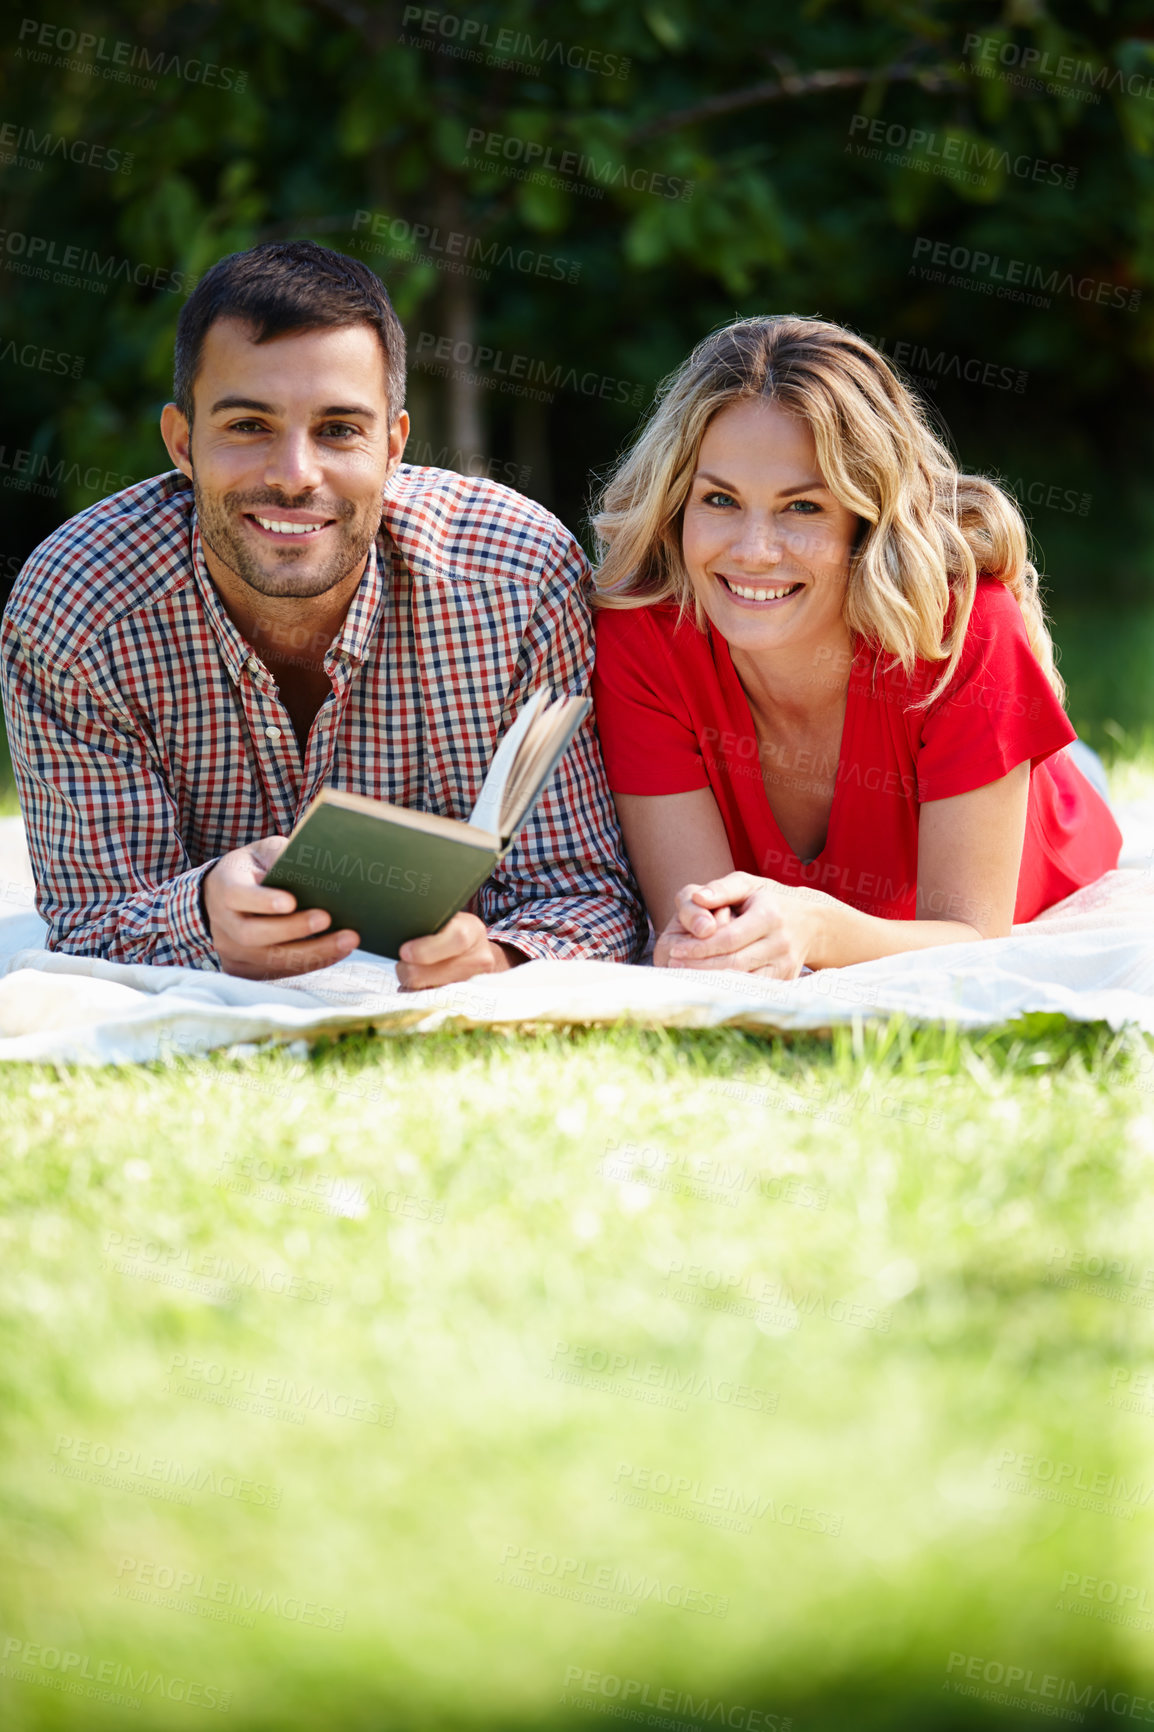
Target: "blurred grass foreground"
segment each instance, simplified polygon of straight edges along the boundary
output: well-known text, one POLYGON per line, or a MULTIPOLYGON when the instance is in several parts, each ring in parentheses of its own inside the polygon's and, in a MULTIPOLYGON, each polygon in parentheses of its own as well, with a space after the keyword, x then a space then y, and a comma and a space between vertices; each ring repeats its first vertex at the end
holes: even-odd
POLYGON ((4 1435, 0 1726, 24 1729, 228 1725, 254 1732, 660 1726, 825 1729, 1018 1727, 1040 1713, 1091 1728, 1146 1718, 1154 1621, 1150 1204, 1152 1054, 1138 1038, 1038 1019, 992 1038, 892 1027, 785 1045, 737 1034, 442 1035, 88 1073, 15 1066, 4 1073, 0 1405, 4 1435))

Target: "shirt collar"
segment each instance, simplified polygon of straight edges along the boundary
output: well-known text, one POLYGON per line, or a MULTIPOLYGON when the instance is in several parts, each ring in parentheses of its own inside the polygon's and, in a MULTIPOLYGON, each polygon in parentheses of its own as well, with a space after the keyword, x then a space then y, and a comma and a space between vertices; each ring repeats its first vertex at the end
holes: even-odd
MULTIPOLYGON (((368 653, 375 635, 386 586, 383 569, 392 573, 388 546, 379 538, 371 544, 364 573, 347 611, 342 627, 326 655, 326 663, 344 654, 354 664, 362 663, 368 653)), ((236 684, 253 651, 228 614, 207 568, 199 525, 194 511, 192 517, 190 552, 193 577, 231 679, 236 684)))

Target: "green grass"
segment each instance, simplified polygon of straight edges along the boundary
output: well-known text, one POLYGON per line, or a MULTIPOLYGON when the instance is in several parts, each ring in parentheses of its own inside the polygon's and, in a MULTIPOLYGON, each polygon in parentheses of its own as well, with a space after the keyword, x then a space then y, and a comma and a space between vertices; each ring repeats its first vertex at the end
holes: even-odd
POLYGON ((1154 756, 1154 684, 1148 675, 1154 653, 1154 608, 1121 607, 1108 611, 1089 607, 1061 611, 1052 622, 1060 669, 1067 684, 1071 719, 1081 736, 1111 763, 1139 755, 1154 756))
MULTIPOLYGON (((1154 1625, 1154 1408, 1149 1389, 1154 1055, 1138 1038, 1034 1018, 992 1038, 892 1026, 788 1043, 725 1032, 354 1039, 317 1049, 92 1073, 14 1066, 3 1074, 0 1317, 3 1542, 1 1724, 6 1729, 217 1725, 221 1714, 165 1699, 174 1678, 232 1694, 225 1724, 251 1732, 591 1728, 645 1689, 653 1724, 717 1725, 700 1711, 722 1700, 734 1726, 793 1724, 800 1732, 1018 1726, 1037 1716, 949 1688, 967 1669, 1022 1667, 1037 1692, 1150 1692, 1154 1639, 1147 1631, 1058 1608, 1066 1574, 1124 1587, 1141 1624, 1154 1625), (75 1655, 66 1678, 135 1675, 139 1710, 61 1691, 60 1653, 75 1655), (593 1598, 615 1586, 617 1605, 556 1595, 561 1576, 593 1598), (1039 1463, 1007 1481, 1007 1457, 1039 1463), (1107 1265, 1092 1281, 1076 1259, 1107 1265)), ((1083 1706, 1087 1727, 1119 1724, 1114 1714, 1083 1706)), ((1074 1592, 1084 1614, 1111 1607, 1074 1592)))

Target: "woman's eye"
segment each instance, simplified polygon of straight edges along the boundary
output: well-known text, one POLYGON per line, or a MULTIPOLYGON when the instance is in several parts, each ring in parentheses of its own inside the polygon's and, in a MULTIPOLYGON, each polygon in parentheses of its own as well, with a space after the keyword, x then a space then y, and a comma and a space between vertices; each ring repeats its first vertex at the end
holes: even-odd
POLYGON ((801 514, 808 515, 820 512, 821 508, 818 503, 810 500, 793 500, 787 509, 801 514))
POLYGON ((730 505, 734 504, 733 496, 723 491, 713 490, 703 496, 703 502, 707 505, 730 505))

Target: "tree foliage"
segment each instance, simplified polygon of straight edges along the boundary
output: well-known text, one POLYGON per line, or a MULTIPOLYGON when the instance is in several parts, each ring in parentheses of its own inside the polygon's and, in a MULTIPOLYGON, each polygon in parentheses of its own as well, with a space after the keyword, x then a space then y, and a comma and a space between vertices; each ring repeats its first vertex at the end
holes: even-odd
POLYGON ((384 276, 410 334, 415 458, 483 469, 543 499, 580 530, 592 474, 609 465, 663 377, 707 330, 738 313, 787 310, 828 315, 872 336, 921 384, 967 466, 1004 476, 1026 504, 1058 593, 1143 594, 1151 582, 1145 389, 1154 348, 1154 58, 1150 10, 1137 4, 1049 7, 1036 0, 961 9, 947 0, 768 7, 728 0, 462 2, 462 11, 357 0, 231 0, 228 5, 119 0, 7 25, 0 348, 6 575, 53 524, 117 486, 167 465, 154 423, 170 386, 172 333, 182 293, 219 255, 267 237, 310 236, 364 258, 384 276))

